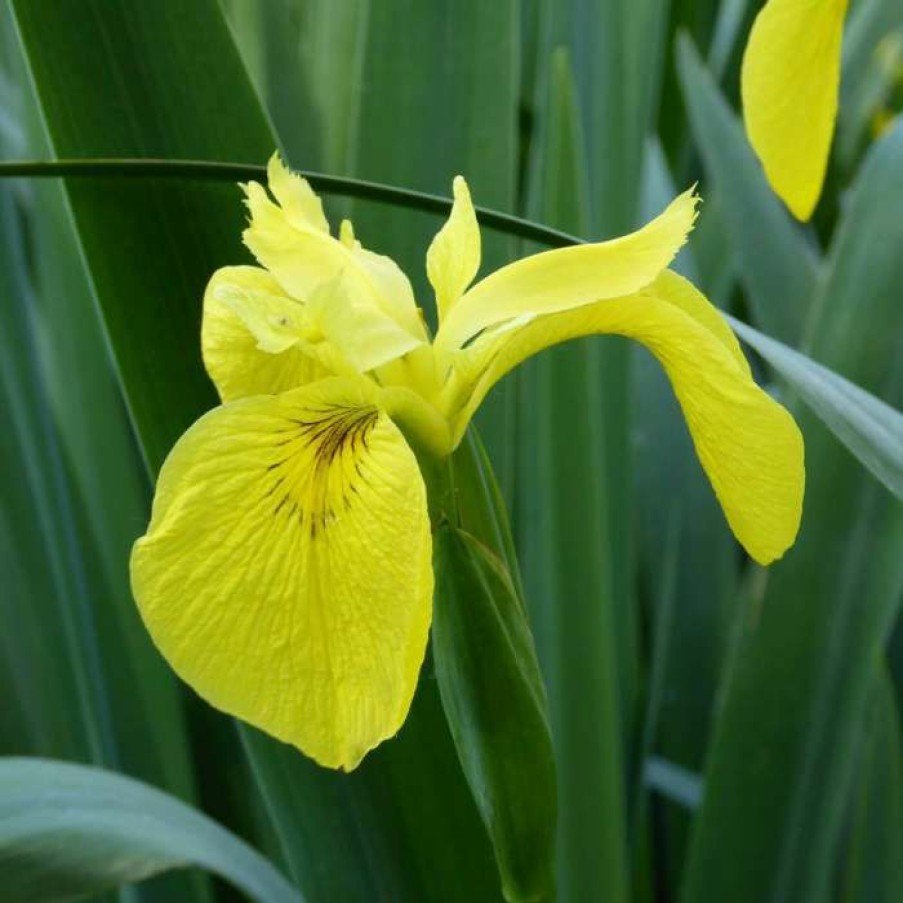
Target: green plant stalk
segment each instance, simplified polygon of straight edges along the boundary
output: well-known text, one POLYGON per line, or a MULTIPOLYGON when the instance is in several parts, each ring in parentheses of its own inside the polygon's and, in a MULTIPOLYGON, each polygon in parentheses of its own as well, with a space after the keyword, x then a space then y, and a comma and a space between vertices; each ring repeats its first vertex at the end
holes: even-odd
MULTIPOLYGON (((0 178, 97 178, 170 179, 194 181, 231 182, 266 179, 266 167, 262 165, 195 160, 144 158, 98 158, 94 159, 64 159, 49 161, 0 161, 0 178)), ((399 188, 372 181, 299 170, 315 189, 324 193, 403 206, 415 210, 447 216, 452 206, 452 200, 439 195, 399 188)), ((506 234, 541 243, 549 247, 564 247, 582 243, 583 239, 513 215, 484 207, 476 206, 478 222, 487 227, 506 234)))

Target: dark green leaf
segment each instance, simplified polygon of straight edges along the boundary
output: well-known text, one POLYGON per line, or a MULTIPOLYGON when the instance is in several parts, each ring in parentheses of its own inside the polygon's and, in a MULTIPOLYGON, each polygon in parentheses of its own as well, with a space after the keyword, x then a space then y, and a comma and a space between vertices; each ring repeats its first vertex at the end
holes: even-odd
POLYGON ((443 526, 434 536, 434 558, 437 581, 432 638, 432 646, 439 688, 464 771, 495 848, 505 898, 512 903, 554 900, 556 802, 555 769, 546 709, 532 638, 511 577, 503 563, 473 537, 451 526, 443 526))
POLYGON ((522 602, 523 591, 517 556, 506 506, 485 448, 476 429, 470 428, 461 444, 453 454, 452 465, 454 500, 459 526, 477 539, 505 562, 518 594, 518 601, 522 602))
POLYGON ((901 744, 900 717, 897 700, 888 670, 882 665, 874 689, 866 724, 853 793, 842 880, 842 890, 838 898, 843 903, 897 903, 903 896, 903 748, 901 744))
MULTIPOLYGON (((590 338, 549 350, 525 365, 520 375, 519 476, 515 525, 527 601, 548 693, 558 772, 559 817, 558 878, 560 900, 572 903, 601 899, 618 903, 628 898, 624 729, 632 677, 633 649, 624 638, 631 615, 628 546, 629 496, 618 448, 626 443, 626 348, 616 338, 590 338)), ((535 151, 532 210, 545 221, 585 235, 588 231, 588 177, 576 90, 568 51, 560 47, 544 65, 551 64, 535 151)))
MULTIPOLYGON (((128 0, 91 0, 75 5, 29 0, 12 4, 56 156, 153 156, 261 163, 273 152, 274 140, 256 100, 216 3, 206 0, 185 4, 144 4, 128 0)), ((79 234, 133 416, 149 463, 155 468, 180 432, 215 399, 198 355, 199 302, 206 279, 217 266, 244 260, 240 239, 243 218, 238 188, 185 182, 92 180, 68 183, 67 188, 79 234), (137 266, 150 255, 167 265, 137 266), (153 374, 156 391, 148 391, 148 374, 153 374), (181 404, 168 401, 176 393, 181 404)))
MULTIPOLYGON (((637 532, 640 570, 648 604, 647 618, 649 639, 643 739, 632 763, 632 785, 642 787, 646 756, 653 752, 682 768, 702 771, 713 717, 716 691, 724 661, 731 617, 737 608, 739 554, 737 546, 698 459, 682 413, 660 364, 643 349, 637 349, 634 362, 634 406, 639 413, 633 428, 636 463, 637 532)), ((667 795, 649 808, 655 817, 642 825, 643 806, 630 813, 639 842, 643 831, 658 830, 667 840, 659 842, 660 860, 657 866, 668 885, 678 886, 690 824, 690 812, 667 795)), ((676 264, 689 277, 701 259, 707 262, 702 272, 717 286, 733 280, 732 256, 725 247, 724 229, 711 202, 707 201, 700 222, 676 264)), ((675 187, 663 163, 655 179, 647 177, 645 208, 651 213, 675 195, 675 187)))

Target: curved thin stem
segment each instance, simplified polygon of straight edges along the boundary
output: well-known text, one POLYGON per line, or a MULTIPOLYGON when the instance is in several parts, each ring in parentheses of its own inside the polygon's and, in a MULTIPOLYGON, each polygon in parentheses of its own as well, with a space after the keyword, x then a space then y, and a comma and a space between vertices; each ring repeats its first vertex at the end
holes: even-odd
MULTIPOLYGON (((24 177, 31 178, 65 177, 92 178, 124 177, 137 178, 171 178, 195 180, 232 181, 266 180, 265 166, 200 160, 185 160, 142 158, 86 158, 48 161, 0 161, 0 178, 24 177)), ((445 215, 450 211, 452 202, 445 197, 364 180, 301 171, 314 188, 325 193, 375 201, 445 215)), ((476 211, 479 222, 490 229, 540 243, 550 247, 564 247, 583 243, 582 239, 522 218, 477 206, 476 211)))

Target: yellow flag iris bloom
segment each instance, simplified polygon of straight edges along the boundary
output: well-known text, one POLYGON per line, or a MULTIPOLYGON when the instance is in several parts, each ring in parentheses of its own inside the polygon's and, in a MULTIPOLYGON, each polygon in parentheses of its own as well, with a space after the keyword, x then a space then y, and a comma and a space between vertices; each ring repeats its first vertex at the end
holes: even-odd
POLYGON ((763 165, 770 184, 798 219, 804 221, 810 218, 819 198, 823 184, 837 115, 840 74, 842 31, 848 0, 769 0, 755 20, 746 49, 741 72, 741 88, 744 118, 749 139, 763 165))
POLYGON ((696 198, 688 191, 640 231, 615 240, 538 254, 501 269, 471 286, 480 265, 480 234, 466 183, 455 179, 453 212, 428 249, 427 272, 436 296, 440 325, 432 341, 405 276, 391 260, 362 248, 347 221, 332 238, 320 201, 303 178, 291 173, 274 157, 269 164, 269 193, 256 182, 246 186, 250 223, 243 237, 261 266, 223 267, 212 276, 204 298, 202 356, 224 402, 195 423, 175 446, 160 472, 149 528, 134 548, 131 565, 133 591, 151 635, 174 669, 210 703, 294 745, 325 766, 351 769, 377 744, 396 733, 408 713, 426 647, 432 604, 431 526, 418 456, 444 457, 455 449, 478 405, 493 385, 527 356, 569 338, 594 333, 614 333, 638 339, 662 362, 682 406, 700 459, 737 537, 756 560, 766 564, 785 552, 798 530, 803 482, 803 441, 791 416, 755 384, 734 336, 719 314, 691 284, 667 269, 694 223, 696 198))

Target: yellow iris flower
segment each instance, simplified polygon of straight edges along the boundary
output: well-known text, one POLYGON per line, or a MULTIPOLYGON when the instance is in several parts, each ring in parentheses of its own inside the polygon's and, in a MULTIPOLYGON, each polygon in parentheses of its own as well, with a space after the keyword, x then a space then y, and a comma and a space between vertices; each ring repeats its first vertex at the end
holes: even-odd
POLYGON ((644 228, 616 240, 541 253, 501 269, 471 286, 480 264, 480 234, 466 183, 455 178, 453 212, 428 249, 427 266, 441 322, 432 342, 404 273, 389 259, 362 248, 347 220, 332 238, 320 201, 303 178, 289 172, 274 155, 268 170, 270 196, 257 182, 246 186, 250 222, 243 239, 261 265, 220 268, 211 278, 204 299, 202 338, 203 359, 224 403, 199 419, 177 443, 161 469, 148 531, 134 546, 131 564, 133 592, 155 642, 176 671, 210 703, 294 745, 325 766, 352 769, 373 746, 397 732, 409 709, 425 650, 431 617, 433 578, 427 490, 417 458, 448 456, 460 442, 472 415, 490 388, 519 362, 547 346, 590 333, 614 333, 638 339, 662 362, 682 406, 699 456, 734 532, 756 561, 767 563, 784 553, 798 530, 803 482, 803 441, 791 416, 755 384, 736 340, 721 316, 691 284, 666 268, 695 222, 696 197, 687 191, 644 228))
POLYGON ((842 32, 848 0, 769 0, 755 19, 744 56, 741 75, 741 90, 745 124, 750 141, 761 161, 770 184, 799 220, 806 221, 811 217, 822 190, 837 114, 840 77, 842 32))

